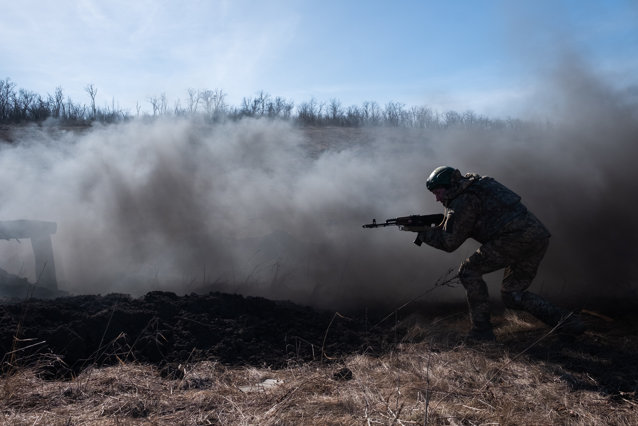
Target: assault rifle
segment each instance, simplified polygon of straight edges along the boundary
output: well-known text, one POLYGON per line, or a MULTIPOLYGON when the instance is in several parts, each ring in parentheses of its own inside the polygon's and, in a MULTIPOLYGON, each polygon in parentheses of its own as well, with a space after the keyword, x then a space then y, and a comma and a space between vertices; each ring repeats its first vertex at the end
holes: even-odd
MULTIPOLYGON (((395 225, 401 227, 408 227, 415 232, 423 231, 427 228, 438 225, 444 220, 444 214, 431 214, 429 215, 413 215, 402 217, 388 219, 384 222, 378 223, 373 219, 372 223, 364 224, 362 228, 372 228, 385 227, 395 225)), ((414 242, 416 245, 421 246, 422 241, 417 237, 414 242)))

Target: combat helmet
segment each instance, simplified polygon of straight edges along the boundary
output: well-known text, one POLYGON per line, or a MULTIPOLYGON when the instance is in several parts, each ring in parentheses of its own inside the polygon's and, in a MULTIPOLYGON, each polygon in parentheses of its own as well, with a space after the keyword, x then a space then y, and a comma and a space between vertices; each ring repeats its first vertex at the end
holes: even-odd
POLYGON ((454 184, 458 177, 460 177, 460 172, 456 169, 452 167, 445 166, 438 167, 431 173, 426 182, 427 189, 431 191, 438 188, 448 188, 454 184))

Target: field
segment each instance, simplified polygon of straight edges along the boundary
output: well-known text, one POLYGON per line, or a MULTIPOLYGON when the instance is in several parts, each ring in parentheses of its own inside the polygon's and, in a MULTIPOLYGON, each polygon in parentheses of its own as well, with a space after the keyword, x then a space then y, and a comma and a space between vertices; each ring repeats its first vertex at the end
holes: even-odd
POLYGON ((459 341, 468 324, 464 304, 429 305, 416 302, 392 312, 331 312, 259 298, 217 293, 180 296, 166 292, 154 292, 137 299, 122 295, 64 297, 50 301, 31 300, 0 305, 3 376, 0 380, 0 420, 6 425, 216 424, 616 424, 635 424, 638 419, 638 369, 636 362, 638 318, 631 309, 609 308, 583 312, 589 328, 582 337, 564 336, 523 314, 495 308, 497 344, 469 345, 459 341))
MULTIPOLYGON (((24 219, 54 221, 59 226, 54 241, 60 288, 69 295, 52 300, 26 298, 0 303, 0 423, 11 425, 276 425, 384 424, 393 425, 554 425, 638 425, 638 316, 636 309, 636 260, 635 122, 634 102, 594 102, 576 95, 574 105, 592 105, 592 109, 566 108, 565 121, 552 125, 511 122, 465 123, 434 128, 342 127, 302 127, 280 120, 245 119, 214 124, 184 118, 146 119, 87 129, 33 127, 0 129, 3 146, 0 171, 5 182, 1 220, 24 219), (522 195, 525 203, 552 231, 552 245, 530 290, 581 311, 589 328, 577 338, 547 327, 523 313, 507 311, 494 299, 495 344, 467 344, 461 339, 469 326, 462 288, 438 289, 435 297, 409 300, 476 250, 469 242, 451 254, 414 244, 411 233, 361 229, 362 223, 404 215, 442 212, 424 186, 425 177, 441 163, 497 178, 522 195)), ((19 276, 31 264, 9 251, 30 247, 10 240, 0 248, 1 267, 19 276)), ((493 297, 501 278, 487 276, 493 297)))

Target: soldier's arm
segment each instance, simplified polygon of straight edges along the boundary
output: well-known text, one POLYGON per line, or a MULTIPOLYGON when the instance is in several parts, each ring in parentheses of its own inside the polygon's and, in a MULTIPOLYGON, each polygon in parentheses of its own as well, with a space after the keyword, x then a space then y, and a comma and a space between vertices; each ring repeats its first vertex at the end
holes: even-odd
POLYGON ((478 198, 470 194, 462 194, 455 199, 447 210, 445 219, 442 224, 436 227, 427 229, 418 235, 421 241, 433 247, 449 252, 456 250, 471 234, 475 223, 480 206, 478 198))

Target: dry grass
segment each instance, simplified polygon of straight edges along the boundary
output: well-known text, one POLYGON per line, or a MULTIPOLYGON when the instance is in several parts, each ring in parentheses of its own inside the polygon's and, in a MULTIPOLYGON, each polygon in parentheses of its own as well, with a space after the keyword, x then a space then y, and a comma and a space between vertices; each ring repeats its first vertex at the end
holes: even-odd
MULTIPOLYGON (((619 398, 601 391, 592 380, 592 387, 574 389, 561 374, 560 368, 545 363, 522 352, 513 353, 500 344, 473 346, 441 344, 442 330, 436 327, 437 321, 411 318, 409 324, 411 338, 397 344, 393 350, 378 357, 356 353, 335 363, 290 364, 288 368, 277 370, 249 367, 226 367, 214 362, 203 362, 184 366, 178 379, 164 378, 156 366, 133 364, 86 370, 70 381, 45 381, 39 378, 35 369, 20 369, 0 379, 0 422, 15 425, 118 425, 141 424, 204 425, 208 424, 259 425, 297 424, 312 425, 369 424, 423 425, 550 424, 588 425, 595 424, 633 425, 638 422, 638 408, 634 398, 619 398), (334 373, 345 367, 353 373, 350 380, 339 380, 334 373)), ((513 332, 535 327, 519 317, 511 317, 496 331, 501 339, 513 332)))

